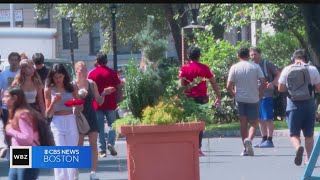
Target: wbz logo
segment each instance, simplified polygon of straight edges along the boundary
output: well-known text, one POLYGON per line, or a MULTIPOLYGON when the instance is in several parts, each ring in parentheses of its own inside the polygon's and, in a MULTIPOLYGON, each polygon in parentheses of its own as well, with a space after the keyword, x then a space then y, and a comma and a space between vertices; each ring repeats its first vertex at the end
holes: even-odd
POLYGON ((32 157, 32 146, 10 146, 10 168, 31 168, 32 166, 32 161, 31 163, 32 157))

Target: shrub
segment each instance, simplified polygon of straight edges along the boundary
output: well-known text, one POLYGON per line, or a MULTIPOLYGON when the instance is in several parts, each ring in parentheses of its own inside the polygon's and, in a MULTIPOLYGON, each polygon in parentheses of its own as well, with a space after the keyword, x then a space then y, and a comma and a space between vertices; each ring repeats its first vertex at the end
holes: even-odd
POLYGON ((128 69, 124 91, 126 98, 124 103, 128 106, 128 108, 132 113, 134 117, 138 118, 142 118, 142 111, 145 107, 149 105, 153 105, 157 100, 161 94, 161 82, 160 78, 157 73, 151 70, 147 70, 146 72, 143 72, 134 65, 133 60, 129 60, 128 69))
MULTIPOLYGON (((222 107, 218 109, 214 109, 214 115, 212 121, 214 123, 221 123, 232 122, 237 121, 238 117, 235 110, 234 104, 234 100, 229 94, 226 89, 226 85, 228 74, 230 67, 238 61, 236 53, 239 48, 243 46, 250 47, 250 44, 247 42, 240 42, 235 46, 231 45, 228 41, 224 40, 215 40, 212 34, 209 32, 204 31, 196 34, 196 44, 202 48, 201 53, 201 57, 200 61, 205 64, 209 66, 214 74, 219 87, 221 92, 222 100, 222 107)), ((210 97, 210 104, 213 104, 212 99, 214 99, 214 93, 211 86, 208 86, 208 93, 210 97)))
POLYGON ((263 34, 259 40, 258 45, 258 47, 260 47, 262 51, 262 56, 266 58, 275 64, 280 68, 282 69, 282 68, 290 63, 290 58, 295 50, 299 48, 299 43, 295 36, 293 35, 289 32, 277 32, 273 35, 269 34, 263 34))

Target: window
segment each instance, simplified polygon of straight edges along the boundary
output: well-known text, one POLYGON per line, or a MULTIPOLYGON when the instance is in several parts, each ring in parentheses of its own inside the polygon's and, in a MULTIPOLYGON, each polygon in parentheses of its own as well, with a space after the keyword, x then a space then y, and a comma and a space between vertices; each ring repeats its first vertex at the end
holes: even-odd
POLYGON ((100 39, 100 23, 98 22, 94 24, 93 27, 92 31, 89 33, 90 49, 90 55, 96 55, 98 51, 99 52, 101 48, 100 39))
POLYGON ((117 42, 117 46, 118 48, 117 50, 119 54, 124 54, 139 53, 139 49, 138 48, 134 46, 133 41, 130 40, 128 43, 129 44, 120 43, 122 42, 117 42))
MULTIPOLYGON (((70 33, 69 28, 70 24, 69 23, 70 21, 68 19, 64 18, 62 18, 62 37, 63 45, 63 49, 70 49, 70 33)), ((74 49, 78 49, 78 38, 77 33, 73 27, 73 47, 74 49)))
POLYGON ((36 26, 40 28, 50 28, 50 18, 49 20, 50 9, 48 9, 45 15, 42 19, 37 19, 36 26))

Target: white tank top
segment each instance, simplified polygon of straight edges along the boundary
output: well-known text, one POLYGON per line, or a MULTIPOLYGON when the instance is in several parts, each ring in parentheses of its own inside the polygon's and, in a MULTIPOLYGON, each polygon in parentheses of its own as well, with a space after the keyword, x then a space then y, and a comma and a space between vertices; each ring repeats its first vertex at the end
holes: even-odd
POLYGON ((28 104, 33 103, 37 102, 36 101, 37 91, 36 89, 32 91, 24 91, 26 99, 28 104))

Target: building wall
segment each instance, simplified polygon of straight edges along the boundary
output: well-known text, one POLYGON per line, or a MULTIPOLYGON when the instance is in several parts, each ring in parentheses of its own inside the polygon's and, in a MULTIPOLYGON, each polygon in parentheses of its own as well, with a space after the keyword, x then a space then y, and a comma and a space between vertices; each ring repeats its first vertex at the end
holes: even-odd
MULTIPOLYGON (((51 9, 49 15, 50 19, 49 20, 49 28, 57 28, 56 50, 57 54, 56 58, 63 58, 70 59, 70 49, 63 49, 62 30, 62 19, 53 18, 56 13, 55 9, 51 9)), ((95 55, 90 55, 90 40, 89 33, 87 33, 78 38, 78 48, 74 50, 74 54, 75 60, 79 60, 92 61, 95 59, 95 55)), ((35 18, 34 4, 14 4, 14 9, 23 9, 23 23, 22 27, 37 27, 38 25, 37 21, 35 18)), ((117 57, 118 61, 118 65, 124 64, 128 64, 128 59, 132 58, 132 57, 140 61, 141 57, 140 53, 136 54, 118 54, 117 57)), ((171 35, 167 37, 168 41, 168 49, 166 53, 166 57, 177 57, 173 39, 171 35)), ((109 63, 107 64, 111 67, 113 67, 113 54, 108 54, 109 63)), ((10 10, 10 4, 0 4, 0 10, 5 9, 10 10)), ((100 38, 101 48, 104 41, 103 32, 100 31, 100 38)), ((3 27, 9 27, 11 23, 7 22, 9 23, 4 23, 3 27)), ((32 55, 28 55, 29 57, 32 55)), ((1 23, 0 26, 1 28, 1 23)), ((15 26, 18 27, 20 26, 15 26)))

